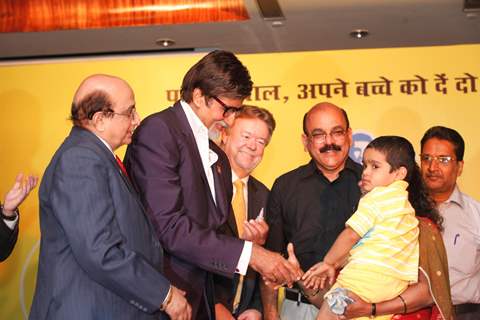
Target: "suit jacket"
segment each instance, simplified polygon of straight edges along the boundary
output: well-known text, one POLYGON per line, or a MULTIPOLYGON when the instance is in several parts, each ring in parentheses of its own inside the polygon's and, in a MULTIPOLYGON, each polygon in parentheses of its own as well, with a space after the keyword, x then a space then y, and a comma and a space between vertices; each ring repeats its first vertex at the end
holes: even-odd
MULTIPOLYGON (((259 281, 260 281, 259 274, 250 268, 249 269, 244 279, 239 307, 234 315, 237 316, 247 309, 255 309, 262 313, 263 311, 260 294, 259 281)), ((250 175, 247 183, 248 197, 248 207, 247 211, 248 219, 256 219, 262 208, 265 210, 268 196, 269 190, 265 185, 250 175)), ((233 303, 239 280, 238 273, 232 280, 221 276, 215 276, 215 293, 216 303, 220 303, 227 307, 231 312, 233 308, 233 303)), ((222 228, 223 232, 228 235, 232 235, 238 238, 238 230, 236 224, 235 217, 232 211, 226 224, 222 228)))
POLYGON ((161 273, 162 265, 162 249, 154 234, 154 229, 146 215, 136 192, 122 172, 110 150, 90 131, 75 127, 54 155, 44 175, 39 189, 41 242, 36 288, 29 319, 151 319, 168 318, 165 314, 158 311, 168 292, 170 283, 161 273))
POLYGON ((213 199, 203 167, 193 133, 181 105, 178 101, 174 106, 145 118, 135 132, 132 142, 128 147, 125 158, 126 169, 140 193, 148 212, 153 217, 158 236, 165 250, 165 274, 173 284, 187 293, 187 300, 191 303, 193 319, 213 317, 213 284, 212 273, 233 277, 245 241, 219 234, 218 228, 226 222, 231 207, 230 203, 232 194, 231 171, 226 155, 214 143, 210 143, 210 148, 218 154, 218 160, 212 168, 215 182, 216 204, 213 199))
POLYGON ((18 237, 19 222, 18 220, 13 230, 9 228, 0 216, 0 261, 5 261, 11 253, 14 247, 18 237))

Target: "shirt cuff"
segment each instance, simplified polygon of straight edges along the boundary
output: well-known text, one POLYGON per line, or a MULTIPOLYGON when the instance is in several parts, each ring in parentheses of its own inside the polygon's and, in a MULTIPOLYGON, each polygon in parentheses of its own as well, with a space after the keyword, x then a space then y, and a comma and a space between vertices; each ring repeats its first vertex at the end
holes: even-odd
POLYGON ((3 219, 4 223, 12 230, 14 229, 18 221, 19 217, 19 216, 17 213, 15 220, 7 220, 3 219))
POLYGON ((241 255, 239 259, 235 273, 237 273, 242 275, 246 275, 248 268, 249 262, 251 257, 252 249, 253 245, 251 241, 245 241, 244 244, 241 255))

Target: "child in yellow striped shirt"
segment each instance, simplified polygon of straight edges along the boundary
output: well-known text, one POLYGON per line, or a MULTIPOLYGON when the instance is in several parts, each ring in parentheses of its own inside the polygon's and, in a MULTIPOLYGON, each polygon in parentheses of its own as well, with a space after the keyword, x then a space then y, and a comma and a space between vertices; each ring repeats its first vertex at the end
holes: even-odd
MULTIPOLYGON (((423 204, 430 201, 424 189, 418 166, 415 161, 415 152, 410 142, 403 137, 393 136, 383 136, 375 139, 366 147, 363 157, 363 172, 360 186, 364 194, 359 203, 358 209, 346 223, 346 228, 338 237, 323 260, 306 272, 303 278, 305 287, 316 289, 325 287, 327 278, 331 285, 335 279, 335 270, 343 266, 333 286, 326 295, 317 319, 337 319, 337 315, 342 315, 348 302, 345 291, 339 287, 353 292, 366 301, 372 303, 372 318, 376 316, 375 303, 391 299, 402 293, 410 283, 417 282, 419 253, 418 244, 418 222, 415 216, 415 209, 422 208, 423 204)), ((375 318, 380 319, 391 319, 392 315, 375 318)))

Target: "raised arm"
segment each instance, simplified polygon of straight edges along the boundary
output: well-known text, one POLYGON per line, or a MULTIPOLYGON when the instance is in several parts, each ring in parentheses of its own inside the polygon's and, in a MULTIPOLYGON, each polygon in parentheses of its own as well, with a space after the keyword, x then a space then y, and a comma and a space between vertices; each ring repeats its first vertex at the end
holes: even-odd
POLYGON ((322 262, 320 262, 313 266, 306 272, 302 278, 305 287, 315 289, 324 288, 326 285, 326 280, 328 279, 331 286, 335 278, 335 270, 339 268, 343 265, 348 254, 351 249, 360 239, 360 237, 353 229, 346 227, 339 235, 322 262))

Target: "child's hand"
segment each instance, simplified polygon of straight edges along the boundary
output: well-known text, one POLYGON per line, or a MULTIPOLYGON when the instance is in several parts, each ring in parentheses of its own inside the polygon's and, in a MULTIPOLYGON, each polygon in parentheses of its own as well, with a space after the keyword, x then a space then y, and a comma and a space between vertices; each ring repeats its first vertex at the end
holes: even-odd
POLYGON ((304 282, 305 287, 316 290, 325 288, 326 284, 326 280, 328 279, 328 284, 332 285, 335 279, 335 268, 331 265, 324 262, 320 262, 313 266, 303 275, 302 279, 304 282))

